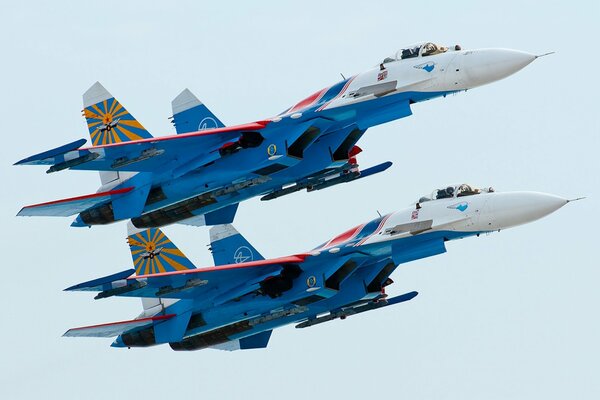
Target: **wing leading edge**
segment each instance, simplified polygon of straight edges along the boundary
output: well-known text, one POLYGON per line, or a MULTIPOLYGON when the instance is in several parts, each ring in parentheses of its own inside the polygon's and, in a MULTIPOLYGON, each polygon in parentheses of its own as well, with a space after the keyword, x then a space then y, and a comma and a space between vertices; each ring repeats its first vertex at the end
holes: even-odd
POLYGON ((104 192, 102 192, 69 198, 53 201, 31 205, 23 207, 16 216, 70 216, 81 212, 92 207, 108 202, 114 198, 132 191, 134 187, 128 187, 104 192))
POLYGON ((65 337, 102 337, 104 338, 117 336, 125 332, 151 325, 175 317, 175 314, 167 314, 144 318, 108 323, 94 325, 68 329, 63 335, 65 337))
POLYGON ((224 144, 237 139, 246 132, 255 132, 264 129, 270 121, 260 121, 231 127, 226 127, 159 137, 127 141, 94 146, 85 148, 81 147, 85 142, 85 138, 32 156, 19 161, 14 165, 51 165, 49 172, 53 172, 65 169, 103 171, 156 172, 167 162, 177 159, 186 161, 190 158, 207 157, 212 153, 217 152, 224 144))
POLYGON ((236 297, 258 288, 259 283, 268 278, 280 274, 283 269, 290 265, 297 265, 303 263, 308 254, 300 254, 286 257, 213 267, 125 277, 127 271, 107 277, 97 279, 70 287, 65 291, 95 291, 100 292, 96 297, 97 299, 115 296, 136 297, 155 297, 181 299, 198 298, 210 294, 211 298, 218 298, 221 303, 232 296, 236 297))

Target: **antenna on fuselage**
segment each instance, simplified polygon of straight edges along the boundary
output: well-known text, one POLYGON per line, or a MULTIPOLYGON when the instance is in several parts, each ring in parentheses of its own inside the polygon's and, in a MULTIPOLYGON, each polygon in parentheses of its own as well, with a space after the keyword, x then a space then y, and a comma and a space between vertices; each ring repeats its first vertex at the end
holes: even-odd
POLYGON ((341 77, 342 75, 343 80, 346 80, 345 76, 340 72, 341 77))
POLYGON ((382 214, 378 211, 380 210, 376 210, 376 211, 380 218, 381 216, 382 218, 382 214))

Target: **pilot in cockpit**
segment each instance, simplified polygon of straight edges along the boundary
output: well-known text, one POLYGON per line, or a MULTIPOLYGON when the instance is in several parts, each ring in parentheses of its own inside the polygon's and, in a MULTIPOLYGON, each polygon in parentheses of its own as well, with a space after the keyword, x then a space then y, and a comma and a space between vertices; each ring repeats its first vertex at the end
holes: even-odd
POLYGON ((457 191, 457 197, 461 197, 466 196, 475 195, 480 193, 480 190, 476 188, 472 188, 472 187, 466 184, 461 184, 463 185, 460 185, 457 191))
POLYGON ((434 200, 446 199, 450 199, 456 197, 460 197, 476 195, 483 193, 492 193, 495 191, 492 187, 480 189, 476 187, 466 184, 461 184, 459 185, 454 185, 441 189, 435 189, 430 196, 431 197, 425 196, 420 197, 416 203, 416 208, 420 209, 422 203, 434 200))
POLYGON ((425 56, 429 56, 446 52, 449 48, 442 46, 438 46, 433 43, 429 42, 431 43, 428 43, 423 46, 422 54, 423 58, 425 56))
POLYGON ((420 46, 418 46, 416 47, 410 48, 401 50, 401 59, 406 59, 411 58, 418 57, 420 48, 420 46))
POLYGON ((445 189, 441 189, 437 190, 436 199, 439 199, 450 198, 454 197, 454 187, 450 186, 445 189))

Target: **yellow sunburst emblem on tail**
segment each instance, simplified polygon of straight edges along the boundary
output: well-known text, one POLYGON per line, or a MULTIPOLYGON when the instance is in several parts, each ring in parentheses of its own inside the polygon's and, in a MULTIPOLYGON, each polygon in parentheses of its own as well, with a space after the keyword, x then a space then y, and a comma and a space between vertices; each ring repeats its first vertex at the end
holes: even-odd
POLYGON ((195 268, 191 262, 169 239, 162 231, 156 228, 152 228, 130 235, 127 239, 131 252, 136 273, 138 275, 154 274, 172 271, 192 269, 195 268))
POLYGON ((97 82, 84 95, 84 105, 83 116, 85 117, 89 132, 94 146, 103 145, 153 137, 102 85, 97 82))

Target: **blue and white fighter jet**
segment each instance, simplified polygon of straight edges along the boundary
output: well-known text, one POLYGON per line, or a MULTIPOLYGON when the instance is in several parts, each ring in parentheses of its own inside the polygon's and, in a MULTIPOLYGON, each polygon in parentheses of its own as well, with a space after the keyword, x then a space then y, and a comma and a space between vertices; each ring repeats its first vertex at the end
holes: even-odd
POLYGON ((445 242, 508 228, 536 220, 555 211, 570 201, 553 195, 533 192, 512 192, 500 193, 463 184, 436 190, 409 208, 378 218, 348 230, 308 252, 267 260, 230 225, 221 225, 211 228, 211 247, 215 267, 196 268, 157 227, 139 231, 131 226, 128 239, 135 268, 70 287, 68 291, 98 291, 96 299, 118 296, 141 297, 144 308, 143 313, 133 320, 70 329, 63 335, 78 337, 117 337, 112 347, 142 347, 168 343, 173 350, 196 350, 210 347, 229 350, 266 347, 273 329, 291 323, 302 328, 407 301, 415 297, 417 291, 390 298, 383 289, 392 283, 390 276, 400 264, 445 253, 445 242))
POLYGON ((258 195, 267 200, 305 189, 311 191, 358 179, 388 169, 390 161, 360 171, 356 157, 361 150, 356 144, 368 128, 411 115, 411 104, 480 86, 509 76, 535 60, 537 56, 519 51, 500 49, 462 50, 459 45, 449 48, 429 42, 405 47, 368 70, 320 90, 274 117, 241 125, 227 127, 187 89, 172 101, 173 121, 178 135, 154 137, 98 82, 83 95, 84 114, 92 142, 91 147, 82 147, 87 140, 83 139, 20 160, 16 165, 49 165, 48 173, 69 169, 100 171, 101 185, 97 193, 27 206, 19 212, 19 216, 68 216, 78 214, 72 226, 90 226, 128 219, 138 228, 158 227, 173 223, 197 225, 214 225, 232 222, 239 202, 258 195))

